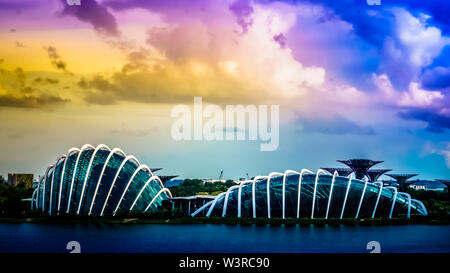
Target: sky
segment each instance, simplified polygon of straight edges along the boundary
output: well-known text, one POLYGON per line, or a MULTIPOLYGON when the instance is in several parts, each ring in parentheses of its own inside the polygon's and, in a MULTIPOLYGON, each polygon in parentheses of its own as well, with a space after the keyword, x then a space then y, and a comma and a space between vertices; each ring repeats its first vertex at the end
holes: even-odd
POLYGON ((320 1, 174 0, 159 1, 143 0, 81 0, 81 6, 71 6, 64 0, 0 0, 0 174, 5 176, 10 172, 24 172, 42 175, 48 165, 70 149, 88 143, 93 145, 104 144, 111 148, 118 147, 151 167, 163 167, 161 174, 176 174, 182 177, 217 178, 223 169, 225 178, 265 175, 274 171, 345 167, 337 159, 366 158, 385 161, 376 167, 393 169, 392 173, 417 173, 421 179, 450 179, 450 16, 450 6, 446 0, 425 1, 381 0, 381 5, 368 5, 365 0, 320 1), (202 96, 203 104, 230 105, 279 105, 280 115, 279 148, 274 151, 260 151, 258 141, 175 141, 169 132, 175 120, 171 115, 171 109, 178 104, 192 105, 194 96, 202 96))

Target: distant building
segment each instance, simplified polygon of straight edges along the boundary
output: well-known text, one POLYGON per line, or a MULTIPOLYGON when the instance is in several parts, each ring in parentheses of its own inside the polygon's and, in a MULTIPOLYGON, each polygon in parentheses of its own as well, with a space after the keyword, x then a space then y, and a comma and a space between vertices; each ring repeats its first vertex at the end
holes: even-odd
POLYGON ((20 184, 24 185, 27 188, 32 188, 33 186, 33 174, 27 174, 13 173, 9 173, 8 176, 8 184, 12 186, 16 186, 20 184))
POLYGON ((414 189, 417 190, 426 190, 426 186, 424 185, 410 185, 409 187, 414 189))
POLYGON ((446 187, 444 184, 438 181, 418 180, 412 181, 412 184, 409 185, 409 189, 410 188, 417 190, 436 191, 444 191, 446 187))
POLYGON ((219 183, 224 183, 227 181, 224 179, 203 179, 203 182, 206 183, 214 183, 221 182, 219 183))

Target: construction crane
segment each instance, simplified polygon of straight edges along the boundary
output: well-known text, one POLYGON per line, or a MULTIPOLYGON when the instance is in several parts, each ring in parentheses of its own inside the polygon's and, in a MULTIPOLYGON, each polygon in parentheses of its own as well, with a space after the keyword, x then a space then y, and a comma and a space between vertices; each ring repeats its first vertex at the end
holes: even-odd
POLYGON ((221 170, 220 175, 218 180, 222 180, 223 178, 223 170, 221 170))

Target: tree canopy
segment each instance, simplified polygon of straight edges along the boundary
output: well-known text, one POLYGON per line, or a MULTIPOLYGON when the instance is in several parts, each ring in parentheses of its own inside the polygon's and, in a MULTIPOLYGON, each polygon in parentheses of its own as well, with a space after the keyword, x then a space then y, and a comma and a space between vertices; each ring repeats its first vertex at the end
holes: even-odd
POLYGON ((213 183, 205 182, 199 179, 185 179, 184 182, 177 186, 171 187, 169 188, 171 192, 174 197, 184 196, 199 195, 216 195, 227 190, 232 186, 237 185, 237 183, 230 180, 225 181, 227 182, 217 182, 213 183))

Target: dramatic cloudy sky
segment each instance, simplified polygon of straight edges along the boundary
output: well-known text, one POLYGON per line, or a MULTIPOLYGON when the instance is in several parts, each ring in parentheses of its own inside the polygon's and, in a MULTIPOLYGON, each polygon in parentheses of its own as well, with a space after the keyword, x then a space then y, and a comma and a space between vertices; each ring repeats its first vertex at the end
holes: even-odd
POLYGON ((315 1, 179 0, 81 0, 81 6, 68 6, 65 0, 0 0, 0 174, 6 175, 10 171, 42 174, 47 166, 73 146, 104 143, 111 147, 120 147, 151 167, 164 167, 167 174, 179 174, 183 177, 218 177, 221 169, 230 178, 242 177, 247 173, 252 176, 281 170, 340 166, 335 159, 366 158, 385 161, 380 167, 392 168, 401 173, 419 173, 421 178, 450 178, 450 15, 450 5, 445 1, 381 0, 381 6, 368 6, 365 0, 315 1), (278 150, 271 152, 259 152, 259 141, 223 142, 212 141, 176 142, 170 136, 171 119, 170 110, 176 104, 191 104, 194 96, 203 96, 204 103, 227 104, 279 104, 281 113, 280 142, 278 150))

